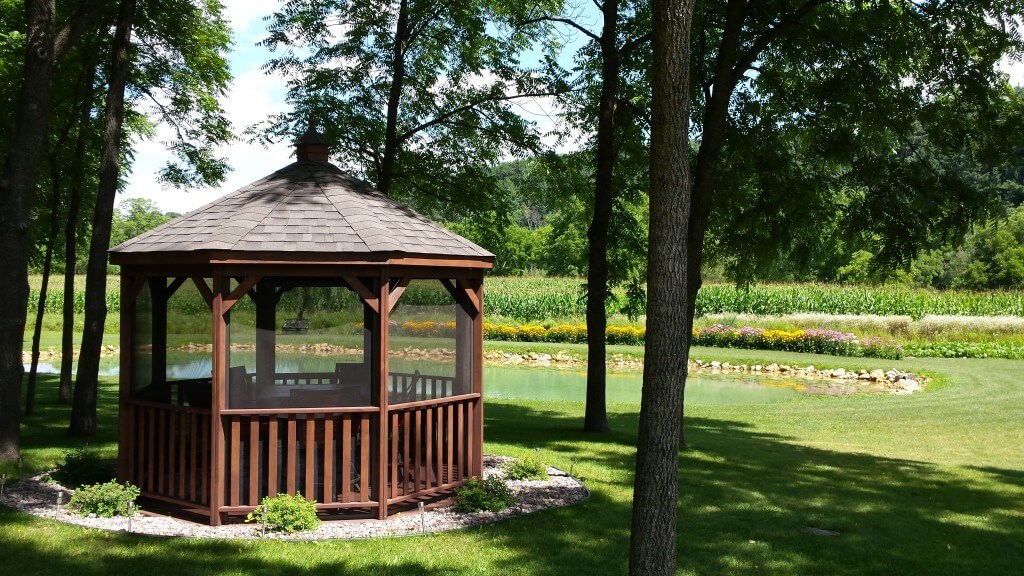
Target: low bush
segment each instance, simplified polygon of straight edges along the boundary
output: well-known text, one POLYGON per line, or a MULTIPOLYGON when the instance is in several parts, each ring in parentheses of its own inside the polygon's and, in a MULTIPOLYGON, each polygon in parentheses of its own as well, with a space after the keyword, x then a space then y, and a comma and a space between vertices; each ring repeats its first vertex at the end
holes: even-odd
POLYGON ((515 502, 515 496, 505 480, 497 476, 492 476, 481 480, 473 478, 468 480, 465 485, 456 490, 455 508, 460 512, 497 511, 505 510, 515 502))
POLYGON ((316 500, 307 500, 298 492, 293 496, 279 494, 275 497, 266 497, 261 501, 261 506, 247 515, 246 522, 264 522, 269 530, 273 531, 296 532, 314 530, 319 526, 320 522, 316 512, 316 500), (265 519, 263 507, 266 507, 265 519))
POLYGON ((88 448, 76 448, 64 451, 62 459, 50 475, 52 479, 69 488, 76 488, 80 486, 89 486, 109 482, 115 477, 115 462, 100 457, 97 452, 88 448))
POLYGON ((1024 359, 1024 343, 1002 342, 939 342, 913 345, 907 346, 906 353, 911 356, 918 357, 963 358, 995 358, 1024 359))
POLYGON ((526 458, 518 458, 507 461, 501 466, 505 477, 511 480, 545 480, 549 478, 545 465, 536 457, 530 457, 526 458))
POLYGON ((67 506, 83 515, 95 514, 100 517, 108 518, 119 515, 134 515, 138 508, 132 504, 139 496, 140 492, 139 488, 127 483, 123 485, 112 480, 105 483, 88 486, 82 486, 76 489, 67 506))

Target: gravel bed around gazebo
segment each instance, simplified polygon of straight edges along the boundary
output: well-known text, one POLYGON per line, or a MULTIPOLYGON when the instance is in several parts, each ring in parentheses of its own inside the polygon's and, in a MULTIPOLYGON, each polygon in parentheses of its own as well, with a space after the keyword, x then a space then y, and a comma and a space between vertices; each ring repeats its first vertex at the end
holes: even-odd
MULTIPOLYGON (((556 468, 548 467, 549 479, 545 481, 508 481, 516 496, 516 504, 501 512, 459 513, 451 505, 425 510, 422 515, 417 511, 395 514, 384 520, 325 521, 314 531, 295 533, 263 532, 259 523, 210 526, 168 516, 150 515, 137 515, 130 521, 123 517, 110 518, 86 517, 68 510, 66 506, 56 507, 58 495, 62 491, 65 505, 72 491, 57 484, 46 481, 47 473, 38 474, 6 487, 1 504, 38 517, 89 528, 154 536, 223 539, 249 539, 312 540, 349 539, 402 536, 449 531, 498 521, 546 509, 573 505, 589 497, 589 492, 581 481, 556 468)), ((501 465, 508 457, 486 455, 484 459, 484 476, 501 475, 501 465)))

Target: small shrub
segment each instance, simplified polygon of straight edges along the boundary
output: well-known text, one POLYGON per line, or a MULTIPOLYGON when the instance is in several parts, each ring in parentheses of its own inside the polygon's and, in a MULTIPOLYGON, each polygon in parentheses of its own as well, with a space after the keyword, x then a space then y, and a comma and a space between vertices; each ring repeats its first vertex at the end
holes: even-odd
POLYGON ((70 508, 83 515, 94 514, 99 517, 108 518, 119 515, 134 515, 138 508, 130 504, 138 498, 140 493, 139 488, 127 483, 122 485, 112 480, 105 483, 79 487, 73 494, 68 504, 70 508))
POLYGON ((90 486, 111 481, 115 475, 115 465, 113 461, 101 458, 96 452, 87 448, 76 448, 64 451, 63 458, 57 465, 55 469, 50 475, 52 479, 69 488, 75 488, 81 486, 90 486))
POLYGON ((511 489, 501 477, 493 476, 481 480, 477 479, 469 479, 463 487, 456 490, 455 508, 461 512, 474 512, 486 510, 495 512, 505 510, 515 502, 515 497, 511 489))
POLYGON ((530 457, 521 459, 514 459, 506 462, 501 466, 505 477, 511 480, 545 480, 549 477, 544 464, 536 457, 530 457))
MULTIPOLYGON (((293 496, 279 494, 275 497, 265 497, 260 504, 267 509, 265 521, 268 528, 273 531, 296 532, 314 530, 320 525, 320 520, 317 516, 315 500, 307 500, 298 492, 293 496)), ((264 522, 262 507, 249 513, 245 522, 264 522)))

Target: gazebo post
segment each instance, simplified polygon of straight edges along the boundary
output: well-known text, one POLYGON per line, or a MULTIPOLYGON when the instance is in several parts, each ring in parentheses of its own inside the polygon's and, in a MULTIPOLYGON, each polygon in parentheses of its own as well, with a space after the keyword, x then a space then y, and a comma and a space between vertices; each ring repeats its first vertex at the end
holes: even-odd
POLYGON ((225 405, 226 379, 226 366, 228 345, 227 340, 227 322, 225 316, 225 301, 230 287, 227 279, 221 272, 217 271, 213 274, 212 335, 213 344, 212 350, 211 449, 209 477, 210 481, 209 502, 211 526, 221 525, 220 509, 223 501, 224 435, 221 412, 225 405))
POLYGON ((473 448, 470 456, 470 469, 471 475, 482 476, 483 472, 483 336, 484 301, 483 279, 482 275, 474 281, 476 298, 479 305, 477 312, 473 319, 473 344, 472 349, 473 367, 472 392, 480 395, 476 400, 473 407, 473 428, 469 433, 473 436, 472 444, 473 448))
POLYGON ((132 278, 126 274, 126 269, 122 268, 120 276, 120 342, 119 401, 119 433, 118 466, 117 476, 119 483, 129 481, 129 466, 134 465, 129 460, 129 438, 134 436, 133 424, 134 418, 133 409, 129 402, 131 394, 131 381, 133 373, 132 365, 134 353, 133 340, 135 327, 134 318, 134 303, 131 299, 131 292, 132 278))
POLYGON ((377 332, 374 345, 378 354, 378 361, 375 367, 378 375, 378 389, 377 393, 379 410, 378 425, 377 463, 376 461, 378 502, 378 518, 384 520, 388 515, 388 446, 388 412, 389 396, 388 392, 389 378, 388 356, 389 340, 389 315, 390 279, 383 269, 379 279, 378 290, 378 321, 375 326, 377 332))

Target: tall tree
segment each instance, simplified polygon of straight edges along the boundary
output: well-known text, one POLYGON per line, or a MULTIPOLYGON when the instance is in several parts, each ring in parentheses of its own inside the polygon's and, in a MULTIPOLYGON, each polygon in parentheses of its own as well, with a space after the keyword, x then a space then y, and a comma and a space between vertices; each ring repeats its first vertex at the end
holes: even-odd
POLYGON ((75 436, 91 435, 96 433, 96 384, 95 377, 98 373, 101 343, 106 313, 105 299, 107 268, 107 256, 114 199, 120 175, 120 159, 125 106, 124 102, 125 90, 131 65, 129 55, 136 10, 136 0, 121 0, 114 33, 113 54, 107 88, 99 187, 94 214, 86 283, 85 327, 80 351, 78 376, 75 387, 68 434, 75 436))
POLYGON ((648 273, 647 334, 635 477, 629 566, 631 575, 672 575, 676 567, 676 517, 677 481, 683 396, 690 336, 688 312, 691 308, 686 284, 689 261, 687 238, 690 206, 689 109, 689 45, 693 0, 653 0, 653 46, 650 181, 650 219, 648 273))
MULTIPOLYGON (((107 251, 110 244, 115 195, 119 183, 122 158, 123 130, 126 119, 125 94, 129 87, 134 98, 128 103, 140 109, 148 105, 155 123, 162 123, 172 130, 174 138, 165 145, 177 155, 177 162, 170 163, 161 170, 161 178, 174 185, 213 183, 222 179, 227 169, 223 160, 212 155, 211 146, 230 140, 229 126, 217 101, 231 78, 223 54, 230 42, 226 24, 220 14, 222 7, 217 1, 161 0, 121 0, 113 44, 113 57, 108 78, 99 186, 93 219, 86 283, 85 320, 68 434, 77 436, 94 434, 96 430, 96 401, 100 351, 106 314, 107 251), (133 32, 139 41, 133 44, 133 32)), ((132 109, 130 114, 141 124, 140 111, 132 109)))
MULTIPOLYGON (((600 432, 608 430, 606 399, 606 329, 610 282, 627 280, 630 266, 619 266, 612 272, 610 252, 616 243, 623 244, 626 234, 613 241, 610 233, 616 225, 630 222, 629 211, 624 209, 629 178, 620 173, 621 158, 645 139, 642 118, 637 118, 638 107, 634 102, 647 100, 647 90, 624 80, 650 63, 644 58, 637 59, 635 53, 649 41, 648 1, 607 0, 597 4, 601 20, 600 31, 593 31, 583 24, 585 17, 574 4, 567 4, 563 13, 534 16, 528 22, 544 22, 551 26, 551 33, 557 33, 555 27, 565 27, 567 32, 581 34, 589 40, 577 53, 576 79, 572 83, 574 90, 563 94, 560 98, 573 129, 593 134, 592 195, 588 195, 591 219, 587 232, 587 284, 586 313, 588 356, 586 407, 583 427, 585 431, 600 432)), ((637 162, 632 167, 643 169, 637 162)), ((638 277, 630 278, 639 285, 638 277)))
POLYGON ((513 102, 553 92, 517 61, 517 56, 534 41, 534 28, 512 26, 523 19, 523 4, 480 0, 454 3, 431 0, 379 1, 375 0, 290 1, 271 17, 267 46, 283 53, 267 64, 267 72, 284 75, 291 83, 288 97, 296 112, 271 119, 258 135, 265 139, 282 138, 304 129, 310 115, 317 119, 334 156, 349 168, 371 180, 383 192, 438 214, 463 213, 466 207, 503 209, 501 199, 480 192, 493 189, 494 177, 488 167, 507 155, 535 151, 536 137, 525 120, 515 112, 513 102))
POLYGON ((56 63, 96 17, 100 2, 96 0, 78 5, 80 9, 59 28, 54 0, 27 0, 25 4, 26 41, 23 52, 23 67, 17 100, 7 119, 10 135, 7 140, 0 185, 0 196, 5 200, 0 205, 0 245, 5 246, 5 257, 0 260, 0 460, 16 458, 19 453, 20 399, 23 371, 21 352, 27 313, 28 286, 27 281, 30 240, 30 220, 40 155, 49 125, 52 80, 56 63))

